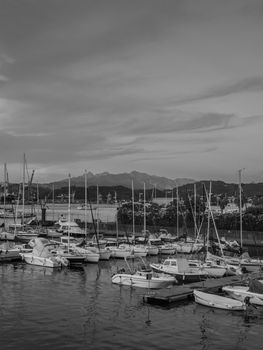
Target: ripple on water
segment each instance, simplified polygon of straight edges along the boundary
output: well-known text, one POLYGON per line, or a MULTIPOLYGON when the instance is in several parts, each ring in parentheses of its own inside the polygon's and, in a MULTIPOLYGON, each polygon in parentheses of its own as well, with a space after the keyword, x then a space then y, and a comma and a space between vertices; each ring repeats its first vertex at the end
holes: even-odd
POLYGON ((146 290, 111 284, 112 269, 119 267, 123 262, 111 261, 97 264, 86 265, 81 269, 65 269, 61 271, 44 270, 20 263, 15 265, 10 264, 0 265, 1 290, 0 306, 1 324, 0 330, 1 342, 1 350, 6 349, 32 348, 37 344, 38 350, 63 349, 139 349, 146 350, 155 348, 168 350, 182 347, 186 349, 260 349, 263 339, 262 325, 263 321, 263 308, 257 309, 257 314, 248 315, 247 320, 242 313, 231 313, 221 310, 212 310, 193 303, 184 304, 168 309, 150 306, 142 302, 142 297, 146 290))

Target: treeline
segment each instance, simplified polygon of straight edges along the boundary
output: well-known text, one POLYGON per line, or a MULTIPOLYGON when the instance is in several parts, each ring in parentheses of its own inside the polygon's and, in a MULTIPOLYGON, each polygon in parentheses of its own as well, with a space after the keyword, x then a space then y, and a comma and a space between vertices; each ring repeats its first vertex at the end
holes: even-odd
MULTIPOLYGON (((184 207, 177 211, 176 205, 170 205, 166 208, 159 206, 156 204, 151 204, 146 207, 146 226, 169 227, 178 227, 187 234, 189 230, 193 231, 195 225, 194 214, 191 208, 184 207)), ((242 214, 242 228, 246 231, 263 231, 263 206, 251 207, 247 209, 245 213, 242 214)), ((233 213, 231 214, 218 214, 213 216, 217 230, 240 230, 240 213, 233 213)), ((131 203, 127 203, 120 208, 118 212, 118 218, 120 223, 126 225, 132 225, 133 221, 133 212, 131 203)), ((139 205, 134 205, 134 224, 143 226, 144 220, 144 209, 143 204, 139 205)), ((196 214, 196 225, 198 229, 202 225, 202 229, 206 229, 208 222, 208 215, 203 211, 198 211, 196 214)), ((213 221, 210 215, 210 226, 213 227, 213 221)))

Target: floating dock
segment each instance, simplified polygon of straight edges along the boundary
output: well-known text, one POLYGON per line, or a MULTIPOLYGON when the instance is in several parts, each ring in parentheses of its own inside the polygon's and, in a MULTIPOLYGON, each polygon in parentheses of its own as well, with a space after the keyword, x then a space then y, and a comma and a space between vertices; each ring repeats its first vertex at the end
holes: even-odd
POLYGON ((197 290, 220 292, 223 286, 233 284, 237 284, 244 283, 249 277, 256 278, 263 278, 263 273, 261 272, 255 273, 245 274, 238 276, 231 276, 219 278, 212 278, 204 280, 204 281, 174 286, 170 288, 162 289, 154 292, 150 291, 143 296, 143 301, 150 304, 164 306, 170 306, 179 302, 193 299, 193 293, 194 289, 199 289, 197 290))

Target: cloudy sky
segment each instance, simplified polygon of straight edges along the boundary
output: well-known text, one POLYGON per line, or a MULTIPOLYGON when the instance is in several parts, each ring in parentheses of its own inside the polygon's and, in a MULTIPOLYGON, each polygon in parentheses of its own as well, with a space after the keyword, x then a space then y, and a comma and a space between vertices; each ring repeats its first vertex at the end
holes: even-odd
POLYGON ((6 163, 11 182, 21 179, 23 154, 25 152, 29 171, 35 170, 35 181, 46 182, 66 178, 69 171, 74 177, 83 174, 85 169, 94 173, 107 172, 114 173, 129 172, 134 170, 171 178, 188 177, 198 180, 213 179, 236 182, 238 169, 244 168, 243 182, 263 180, 263 0, 0 0, 0 165, 6 163))

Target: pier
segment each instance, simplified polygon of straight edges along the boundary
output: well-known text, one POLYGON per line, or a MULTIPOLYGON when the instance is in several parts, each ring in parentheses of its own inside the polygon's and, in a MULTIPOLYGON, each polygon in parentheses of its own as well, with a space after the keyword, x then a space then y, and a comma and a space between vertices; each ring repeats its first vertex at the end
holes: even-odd
POLYGON ((238 276, 230 276, 219 278, 213 278, 207 279, 203 281, 191 283, 183 285, 177 285, 170 288, 159 290, 154 292, 150 291, 143 296, 143 301, 149 304, 163 306, 171 306, 176 304, 176 303, 193 299, 193 293, 194 289, 202 290, 203 291, 220 292, 223 286, 227 285, 245 283, 248 278, 263 278, 263 271, 253 273, 249 273, 238 276))

